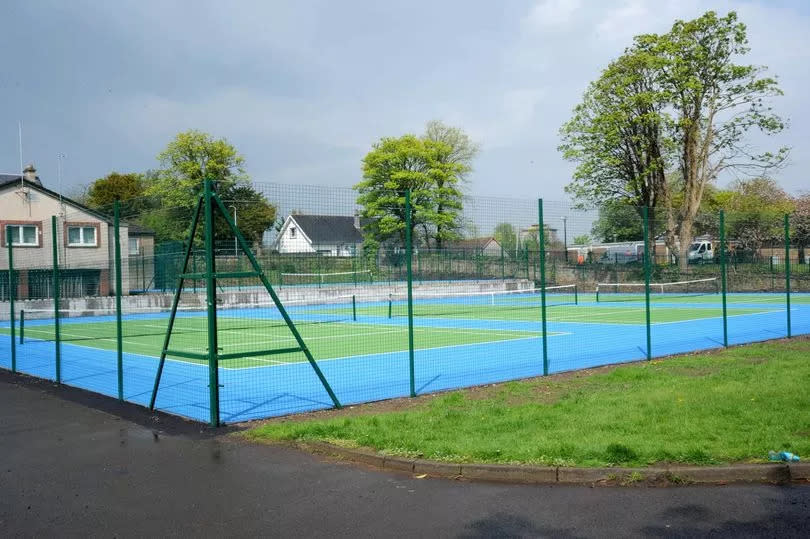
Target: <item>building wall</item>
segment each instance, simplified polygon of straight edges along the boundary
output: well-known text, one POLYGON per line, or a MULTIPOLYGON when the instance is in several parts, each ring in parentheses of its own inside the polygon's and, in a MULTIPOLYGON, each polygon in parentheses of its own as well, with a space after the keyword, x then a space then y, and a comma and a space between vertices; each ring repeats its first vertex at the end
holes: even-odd
POLYGON ((297 224, 289 218, 288 218, 278 238, 278 251, 281 253, 312 253, 316 252, 297 224), (295 235, 293 236, 292 231, 293 227, 295 230, 295 235))
MULTIPOLYGON (((24 192, 17 186, 0 190, 0 234, 6 235, 6 224, 32 223, 38 227, 38 242, 36 246, 14 246, 14 268, 26 273, 19 276, 18 283, 21 292, 27 294, 26 283, 32 283, 36 275, 44 279, 43 271, 53 269, 52 245, 54 232, 51 225, 51 216, 57 215, 56 236, 60 269, 71 270, 76 274, 84 270, 98 270, 99 280, 97 293, 104 296, 115 292, 113 226, 92 214, 68 204, 63 204, 57 199, 30 187, 24 192), (73 225, 96 228, 96 246, 69 246, 67 239, 67 226, 73 225)), ((128 234, 127 227, 121 226, 119 232, 122 249, 122 289, 125 294, 128 290, 127 238, 128 234)), ((8 251, 4 236, 0 242, 0 271, 8 269, 8 251)))

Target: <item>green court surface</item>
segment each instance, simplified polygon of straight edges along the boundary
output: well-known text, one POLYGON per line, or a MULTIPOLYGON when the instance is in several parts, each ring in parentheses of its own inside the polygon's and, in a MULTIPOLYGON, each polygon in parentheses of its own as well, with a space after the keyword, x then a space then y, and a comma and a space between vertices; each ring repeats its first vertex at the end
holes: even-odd
MULTIPOLYGON (((298 323, 298 328, 313 356, 319 360, 403 351, 408 351, 408 337, 407 326, 403 324, 366 324, 354 322, 298 323)), ((222 354, 296 347, 296 342, 288 327, 276 319, 248 319, 221 317, 219 321, 218 345, 222 354)), ((540 331, 429 327, 414 327, 415 349, 427 349, 521 339, 538 338, 540 331)), ((123 348, 125 353, 155 357, 159 356, 165 335, 166 319, 151 319, 144 320, 128 320, 123 323, 123 348)), ((116 350, 116 325, 114 321, 96 321, 84 323, 73 320, 62 320, 60 334, 62 341, 74 345, 109 350, 116 350)), ((202 354, 206 352, 207 336, 204 317, 194 318, 177 318, 169 349, 202 354)), ((248 358, 221 360, 220 365, 224 368, 243 368, 283 364, 307 360, 301 351, 248 358)), ((19 353, 24 355, 26 346, 43 346, 54 340, 54 325, 33 320, 27 324, 24 331, 26 344, 18 346, 19 353)), ((177 360, 204 364, 207 360, 173 357, 177 360)), ((8 335, 8 328, 0 328, 0 332, 8 335)))

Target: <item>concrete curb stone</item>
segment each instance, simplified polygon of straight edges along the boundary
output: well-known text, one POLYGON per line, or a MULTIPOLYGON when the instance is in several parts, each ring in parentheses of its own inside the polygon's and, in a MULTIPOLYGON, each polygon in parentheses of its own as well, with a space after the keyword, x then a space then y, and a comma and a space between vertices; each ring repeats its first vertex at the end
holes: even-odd
POLYGON ((592 484, 649 485, 651 481, 666 484, 688 484, 692 483, 719 484, 744 482, 781 483, 797 480, 810 480, 810 463, 793 463, 743 464, 720 466, 679 466, 636 468, 609 467, 605 468, 548 467, 499 464, 455 463, 389 456, 366 449, 342 447, 325 442, 311 442, 301 445, 309 450, 382 469, 438 477, 524 484, 592 484))

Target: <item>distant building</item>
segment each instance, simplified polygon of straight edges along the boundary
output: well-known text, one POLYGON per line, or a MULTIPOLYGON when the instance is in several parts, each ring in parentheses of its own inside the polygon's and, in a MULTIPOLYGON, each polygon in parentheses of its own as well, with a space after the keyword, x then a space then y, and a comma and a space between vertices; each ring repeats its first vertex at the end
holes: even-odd
POLYGON ((284 222, 278 235, 273 244, 273 248, 280 253, 318 253, 330 256, 351 256, 361 248, 363 241, 363 237, 359 217, 346 216, 312 215, 295 214, 288 216, 284 222))
MULTIPOLYGON (((21 174, 0 174, 0 246, 0 299, 5 300, 9 294, 9 267, 7 241, 10 234, 14 255, 14 268, 17 276, 16 299, 52 298, 53 238, 56 234, 60 279, 60 290, 63 297, 103 296, 115 293, 114 234, 113 220, 108 216, 86 207, 44 187, 32 164, 21 174), (52 216, 56 216, 56 231, 52 226, 52 216)), ((119 229, 122 264, 122 294, 130 291, 130 254, 135 248, 147 250, 150 241, 154 245, 153 232, 141 228, 130 232, 130 225, 122 222, 119 229)), ((147 263, 153 266, 151 257, 147 263)))
POLYGON ((444 248, 452 250, 464 250, 479 253, 485 256, 500 256, 502 249, 500 243, 493 237, 480 237, 444 243, 444 248))

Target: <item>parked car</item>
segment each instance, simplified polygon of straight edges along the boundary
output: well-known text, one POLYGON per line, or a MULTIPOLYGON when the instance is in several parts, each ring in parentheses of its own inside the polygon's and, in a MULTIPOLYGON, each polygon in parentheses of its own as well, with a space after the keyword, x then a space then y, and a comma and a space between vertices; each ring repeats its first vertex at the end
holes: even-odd
POLYGON ((714 258, 714 253, 711 241, 705 240, 698 241, 695 241, 690 245, 688 253, 688 262, 690 263, 699 264, 712 262, 714 258))

